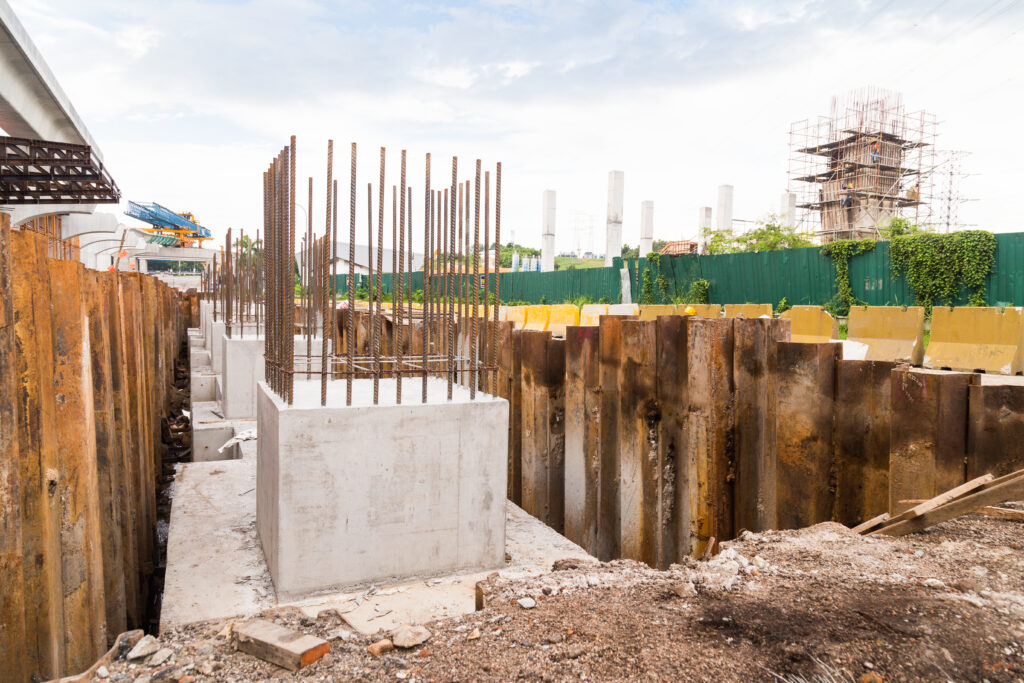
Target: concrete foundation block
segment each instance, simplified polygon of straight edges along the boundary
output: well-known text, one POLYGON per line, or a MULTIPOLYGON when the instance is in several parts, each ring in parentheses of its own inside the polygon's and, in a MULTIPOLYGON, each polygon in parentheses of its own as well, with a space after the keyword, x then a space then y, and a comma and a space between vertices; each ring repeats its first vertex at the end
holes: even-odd
POLYGON ((211 366, 216 373, 221 373, 223 369, 223 347, 222 340, 224 336, 225 324, 223 321, 218 321, 211 324, 211 334, 207 348, 211 354, 211 366))
POLYGON ((198 328, 189 328, 188 333, 189 345, 190 349, 204 348, 205 340, 201 332, 198 328))
POLYGON ((190 344, 190 366, 195 368, 212 366, 212 360, 210 352, 201 346, 195 346, 190 344))
POLYGON ((223 397, 222 402, 225 419, 253 419, 256 415, 256 385, 265 380, 265 363, 264 359, 265 341, 262 336, 251 335, 246 337, 227 337, 223 339, 224 370, 222 376, 223 397))
POLYGON ((194 402, 192 416, 192 462, 203 462, 236 458, 236 452, 227 450, 221 454, 217 450, 235 435, 235 426, 220 414, 218 404, 214 402, 194 402))
POLYGON ((371 405, 372 381, 360 380, 354 384, 353 405, 345 407, 345 381, 330 382, 327 407, 320 407, 320 382, 295 380, 295 402, 288 407, 263 383, 258 384, 257 530, 279 598, 295 597, 329 589, 372 583, 394 578, 430 576, 461 570, 498 567, 504 565, 506 468, 508 406, 506 400, 480 394, 470 402, 467 390, 456 385, 453 401, 446 400, 446 383, 431 379, 428 404, 420 403, 411 381, 407 387, 416 400, 394 405, 394 380, 380 381, 380 405, 371 405))
POLYGON ((190 401, 193 406, 198 402, 216 401, 215 384, 216 376, 209 367, 198 370, 192 370, 190 384, 191 390, 190 401))

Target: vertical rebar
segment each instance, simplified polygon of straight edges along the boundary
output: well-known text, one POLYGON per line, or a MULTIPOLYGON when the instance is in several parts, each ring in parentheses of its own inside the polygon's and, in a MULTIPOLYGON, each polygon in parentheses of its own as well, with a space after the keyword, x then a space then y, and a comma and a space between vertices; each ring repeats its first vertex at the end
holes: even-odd
POLYGON ((329 342, 327 333, 330 316, 327 308, 328 294, 327 278, 329 271, 330 250, 329 245, 331 232, 332 216, 333 160, 333 140, 328 140, 327 155, 327 185, 326 190, 325 233, 322 243, 321 299, 322 307, 321 368, 321 405, 326 407, 327 401, 328 361, 328 350, 329 342))
POLYGON ((470 382, 470 398, 475 400, 479 371, 478 367, 479 351, 477 344, 477 323, 479 307, 479 265, 478 261, 479 249, 481 160, 477 159, 476 164, 475 182, 474 227, 473 248, 471 257, 473 262, 473 274, 471 283, 472 293, 471 343, 470 352, 471 363, 470 382))
POLYGON ((381 338, 384 328, 384 316, 381 312, 382 300, 382 280, 384 227, 385 193, 385 170, 386 152, 385 148, 381 146, 380 153, 378 215, 377 252, 376 266, 377 272, 374 293, 376 299, 378 320, 373 329, 373 361, 374 365, 373 382, 373 404, 377 405, 379 401, 379 382, 381 374, 380 352, 381 338))
POLYGON ((367 250, 367 278, 368 330, 370 338, 367 347, 367 354, 370 359, 370 374, 374 377, 376 367, 374 353, 374 332, 376 321, 374 306, 374 297, 373 293, 374 281, 373 246, 373 190, 372 183, 367 183, 368 235, 367 250))
POLYGON ((404 286, 403 275, 405 252, 406 210, 406 150, 402 150, 400 164, 400 190, 401 196, 399 210, 400 215, 399 226, 399 238, 397 258, 397 286, 393 285, 393 306, 397 320, 396 335, 396 355, 397 359, 396 368, 396 404, 400 405, 402 397, 402 380, 404 353, 404 327, 405 323, 403 307, 404 286))
POLYGON ((501 253, 500 231, 501 221, 501 162, 497 162, 496 166, 495 191, 495 235, 494 258, 495 266, 494 301, 494 312, 493 316, 490 363, 492 365, 493 383, 496 390, 498 385, 497 348, 497 331, 499 318, 500 300, 500 275, 501 253))
MULTIPOLYGON (((484 241, 483 245, 484 275, 483 281, 484 289, 484 299, 482 320, 483 324, 482 336, 483 356, 480 364, 486 365, 490 349, 489 344, 490 340, 489 331, 489 320, 490 266, 489 250, 490 228, 490 171, 485 171, 484 178, 484 241)), ((488 394, 493 394, 493 389, 490 385, 490 373, 485 372, 483 380, 486 384, 488 394)))
POLYGON ((355 354, 354 321, 355 302, 354 297, 355 275, 354 269, 356 228, 356 184, 357 172, 356 168, 357 154, 357 144, 353 142, 351 146, 350 214, 349 255, 349 270, 347 282, 348 296, 348 307, 346 313, 346 331, 347 355, 345 364, 346 372, 346 405, 352 405, 352 387, 354 371, 353 363, 355 354))
POLYGON ((430 174, 430 153, 427 153, 425 159, 425 184, 424 199, 425 203, 424 226, 424 273, 422 335, 422 367, 423 371, 421 403, 427 403, 428 376, 429 322, 429 292, 430 288, 429 277, 430 247, 431 199, 430 174))
MULTIPOLYGON (((289 279, 289 284, 294 283, 293 269, 295 249, 295 217, 296 187, 295 180, 296 158, 296 139, 293 134, 290 143, 288 226, 288 248, 287 252, 289 279)), ((285 365, 288 406, 294 403, 294 345, 293 341, 295 312, 293 288, 290 288, 287 293, 288 303, 286 321, 286 336, 285 353, 287 359, 285 365)))
POLYGON ((455 263, 456 216, 457 176, 457 157, 453 156, 450 194, 448 198, 449 204, 447 210, 449 211, 447 251, 448 261, 448 271, 446 281, 446 288, 447 310, 446 314, 448 330, 447 368, 447 400, 452 400, 453 396, 455 345, 454 303, 455 293, 455 279, 454 275, 455 263))

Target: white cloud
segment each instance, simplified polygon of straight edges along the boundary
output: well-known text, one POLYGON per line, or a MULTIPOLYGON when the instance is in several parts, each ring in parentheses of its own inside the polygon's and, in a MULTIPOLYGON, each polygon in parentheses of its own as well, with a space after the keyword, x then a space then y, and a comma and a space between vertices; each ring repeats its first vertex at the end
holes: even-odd
MULTIPOLYGON (((12 0, 13 5, 99 143, 126 196, 193 210, 215 228, 258 226, 260 175, 277 149, 294 133, 300 138, 300 178, 313 173, 320 188, 327 137, 344 150, 352 139, 360 143, 360 182, 375 176, 376 148, 389 147, 389 171, 396 170, 398 150, 409 149, 412 182, 421 177, 424 151, 435 153, 435 169, 456 153, 464 170, 477 158, 504 162, 504 227, 522 241, 538 244, 541 192, 557 190, 559 248, 570 248, 575 215, 596 216, 596 236, 601 239, 608 170, 626 171, 625 240, 636 243, 641 199, 656 201, 655 237, 677 238, 694 234, 697 206, 713 204, 718 183, 735 185, 737 218, 754 219, 776 210, 786 183, 789 122, 827 113, 831 97, 867 83, 902 90, 910 109, 925 107, 941 118, 941 146, 970 150, 965 194, 979 199, 961 210, 966 221, 997 230, 1019 230, 1016 161, 1024 150, 1015 130, 1024 94, 1015 66, 1024 54, 1024 12, 1009 0, 979 8, 968 2, 933 3, 874 0, 842 4, 813 0, 685 4, 631 0, 596 2, 499 2, 445 6, 390 2, 287 2, 283 0, 120 2, 114 0, 12 0)), ((347 170, 347 153, 335 166, 347 170)))

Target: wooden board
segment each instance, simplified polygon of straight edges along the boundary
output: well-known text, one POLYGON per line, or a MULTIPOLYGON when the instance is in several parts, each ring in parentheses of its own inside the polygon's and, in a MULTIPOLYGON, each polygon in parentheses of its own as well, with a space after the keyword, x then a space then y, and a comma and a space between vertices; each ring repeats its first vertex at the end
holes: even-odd
POLYGON ((871 534, 884 534, 890 536, 900 536, 922 530, 928 527, 973 511, 979 508, 999 503, 1008 500, 1020 500, 1024 495, 1024 471, 1019 471, 991 481, 971 493, 911 519, 907 519, 885 527, 871 534))
POLYGON ((305 634, 268 621, 256 619, 242 624, 237 624, 233 629, 234 638, 239 650, 292 671, 298 670, 318 660, 330 650, 330 644, 323 639, 305 634))

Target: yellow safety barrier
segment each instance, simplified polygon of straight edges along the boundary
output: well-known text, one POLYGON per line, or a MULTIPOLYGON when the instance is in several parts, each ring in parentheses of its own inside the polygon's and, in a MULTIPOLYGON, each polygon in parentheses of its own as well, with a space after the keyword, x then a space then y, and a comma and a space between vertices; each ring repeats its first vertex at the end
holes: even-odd
POLYGON ((639 304, 615 304, 613 305, 609 305, 608 310, 608 315, 639 315, 639 304))
POLYGON ((577 326, 580 321, 580 312, 578 307, 573 304, 561 304, 548 306, 549 312, 548 331, 552 332, 553 336, 564 337, 567 325, 577 326))
POLYGON ((982 371, 1013 376, 1024 369, 1024 316, 1021 308, 971 307, 944 308, 934 307, 933 312, 931 337, 924 358, 924 366, 930 368, 947 368, 966 371, 982 371))
POLYGON ((525 324, 523 329, 527 330, 544 331, 548 329, 550 311, 547 306, 539 305, 526 306, 527 311, 525 324))
POLYGON ((924 357, 924 308, 919 306, 907 307, 883 306, 852 306, 849 313, 847 341, 857 342, 867 346, 865 360, 903 362, 915 365, 921 365, 924 357))
POLYGON ((726 304, 724 317, 729 318, 742 316, 746 318, 756 318, 764 316, 772 317, 773 311, 772 304, 726 304))
POLYGON ((691 304, 680 304, 678 308, 681 315, 689 308, 695 309, 693 315, 709 318, 721 318, 722 308, 720 304, 691 304))
POLYGON ((580 312, 580 326, 598 326, 600 316, 607 315, 609 306, 606 304, 584 304, 580 312))
POLYGON ((515 329, 521 329, 525 326, 528 306, 505 306, 502 312, 502 320, 508 321, 513 323, 515 329))
POLYGON ((791 341, 806 343, 822 343, 839 338, 839 330, 837 321, 821 306, 794 306, 780 314, 778 317, 791 320, 791 341))
POLYGON ((678 307, 674 305, 640 305, 640 320, 645 321, 652 321, 656 320, 658 316, 669 315, 677 315, 682 314, 682 307, 678 307))

